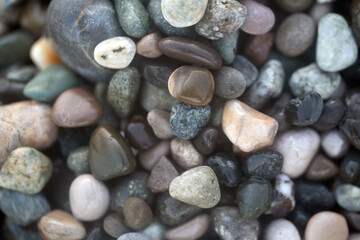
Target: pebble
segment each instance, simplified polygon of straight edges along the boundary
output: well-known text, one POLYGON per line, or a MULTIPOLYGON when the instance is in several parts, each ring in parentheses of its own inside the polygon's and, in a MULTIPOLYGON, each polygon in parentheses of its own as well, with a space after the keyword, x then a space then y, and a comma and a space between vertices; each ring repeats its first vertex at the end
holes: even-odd
POLYGON ((194 106, 179 101, 173 105, 170 115, 170 126, 176 137, 181 138, 187 140, 194 138, 200 133, 207 124, 210 119, 211 109, 209 105, 201 106, 194 106))
POLYGON ((132 146, 140 150, 145 150, 157 144, 159 140, 157 139, 152 130, 150 126, 145 119, 145 118, 140 115, 134 115, 128 123, 125 129, 125 134, 126 138, 130 144, 132 146))
POLYGON ((0 63, 2 66, 25 61, 29 58, 29 51, 35 39, 27 31, 18 30, 4 35, 0 37, 0 63))
POLYGON ((174 160, 183 168, 188 169, 202 165, 204 160, 202 155, 201 155, 190 141, 178 138, 175 138, 171 141, 170 145, 171 153, 174 160))
POLYGON ((118 19, 121 27, 127 35, 131 37, 140 38, 144 36, 149 30, 149 15, 146 9, 140 0, 115 0, 114 4, 118 19))
POLYGON ((326 212, 321 212, 311 217, 306 227, 305 232, 305 239, 308 240, 348 240, 349 232, 348 226, 345 218, 341 215, 335 212, 325 211, 326 212))
POLYGON ((140 79, 140 75, 138 71, 135 67, 129 67, 117 71, 111 79, 108 87, 107 94, 107 100, 116 114, 120 118, 124 118, 129 116, 133 109, 140 87, 141 80, 140 79))
POLYGON ((281 171, 283 163, 283 156, 279 152, 268 150, 260 150, 255 152, 242 163, 242 168, 245 174, 249 176, 255 176, 266 179, 272 179, 276 177, 281 171))
POLYGON ((130 197, 130 198, 126 200, 123 206, 123 209, 124 217, 126 221, 126 225, 130 228, 134 230, 140 230, 145 228, 151 224, 153 220, 153 214, 151 209, 147 203, 142 199, 137 197, 130 197))
POLYGON ((93 89, 93 93, 103 107, 103 116, 97 124, 102 125, 107 124, 113 126, 117 126, 118 124, 118 120, 110 104, 108 103, 107 98, 108 87, 109 85, 110 84, 106 83, 98 82, 100 83, 96 83, 93 89))
POLYGON ((300 55, 306 51, 310 47, 314 40, 315 36, 316 25, 313 20, 309 15, 301 13, 296 13, 289 16, 284 20, 282 22, 277 31, 275 39, 275 44, 277 48, 280 52, 286 56, 291 57, 295 57, 300 55))
POLYGON ((261 108, 270 100, 279 96, 283 89, 285 79, 285 75, 283 66, 281 62, 277 60, 272 59, 267 62, 262 68, 257 81, 248 89, 242 97, 242 100, 251 107, 257 109, 261 108))
POLYGON ((348 140, 345 135, 341 132, 337 130, 332 130, 322 134, 321 146, 327 155, 331 158, 337 159, 342 157, 345 155, 349 148, 349 144, 348 140))
POLYGON ((0 139, 0 167, 4 164, 7 156, 11 151, 23 145, 35 148, 39 150, 45 149, 52 145, 56 141, 58 134, 58 129, 51 119, 51 109, 48 105, 32 101, 22 101, 6 105, 0 106, 0 136, 2 136, 0 139), (26 126, 32 126, 30 128, 26 126))
POLYGON ((43 31, 46 19, 47 8, 40 2, 27 2, 20 17, 20 24, 22 28, 29 30, 29 31, 38 35, 41 35, 43 31))
POLYGON ((329 13, 322 18, 319 22, 318 27, 318 34, 316 48, 316 61, 319 67, 323 70, 329 72, 337 72, 345 69, 352 65, 356 61, 358 54, 358 49, 354 38, 352 34, 351 29, 348 25, 345 19, 341 15, 333 13, 329 13))
POLYGON ((244 92, 246 88, 246 81, 242 73, 236 69, 231 67, 224 66, 214 72, 213 77, 214 75, 215 84, 216 88, 215 89, 215 94, 220 97, 227 99, 234 99, 240 97, 244 92))
POLYGON ((264 34, 270 31, 273 27, 275 23, 275 16, 273 11, 268 7, 258 2, 250 0, 242 0, 241 3, 245 6, 247 10, 247 14, 246 19, 244 23, 241 27, 242 30, 247 33, 253 35, 259 35, 264 34))
POLYGON ((311 161, 317 152, 319 148, 320 144, 320 137, 317 132, 310 128, 303 128, 301 129, 296 129, 287 131, 278 135, 274 142, 272 148, 282 154, 284 159, 283 163, 282 172, 288 175, 292 178, 296 178, 304 174, 311 161), (303 154, 298 154, 300 152, 303 154))
POLYGON ((174 198, 170 196, 168 192, 164 192, 159 195, 156 202, 156 215, 159 219, 161 223, 170 226, 174 226, 185 222, 193 217, 199 213, 202 209, 196 206, 192 205, 179 201, 174 198))
POLYGON ((291 99, 292 97, 290 93, 283 93, 281 96, 276 99, 274 104, 273 104, 267 108, 264 109, 264 113, 272 117, 278 122, 279 126, 278 131, 281 132, 288 130, 290 126, 286 121, 285 110, 287 104, 291 99))
POLYGON ((255 35, 249 36, 247 40, 244 45, 244 48, 243 53, 245 57, 251 61, 254 65, 259 66, 263 65, 267 60, 269 56, 273 46, 274 40, 274 33, 270 32, 260 35, 255 35))
POLYGON ((9 239, 28 240, 41 240, 41 238, 39 232, 33 229, 22 228, 8 219, 6 219, 5 222, 6 225, 4 227, 4 234, 5 238, 9 239))
POLYGON ((172 197, 180 201, 203 208, 211 208, 215 206, 220 200, 221 196, 219 184, 215 173, 210 167, 206 166, 199 166, 186 171, 172 181, 169 188, 169 192, 172 197))
POLYGON ((271 202, 273 191, 271 186, 269 182, 265 180, 257 178, 251 178, 241 183, 237 188, 236 193, 236 198, 238 202, 239 213, 240 217, 246 220, 253 220, 257 218, 267 210, 269 209, 271 202))
POLYGON ((348 240, 359 240, 360 238, 360 234, 358 233, 352 233, 351 235, 350 233, 348 240))
POLYGON ((237 55, 234 61, 231 66, 232 67, 240 71, 243 75, 246 81, 246 87, 248 87, 252 85, 258 78, 259 74, 258 70, 254 65, 254 64, 250 62, 247 58, 241 55, 237 55))
POLYGON ((40 37, 31 47, 30 52, 30 58, 35 65, 38 69, 43 70, 50 66, 55 64, 59 64, 62 62, 55 50, 50 40, 44 37, 40 37))
POLYGON ((44 187, 49 180, 52 174, 53 170, 52 163, 48 157, 34 148, 28 147, 19 147, 14 150, 8 155, 7 159, 2 167, 0 171, 0 186, 7 189, 18 191, 22 193, 29 194, 35 194, 40 192, 44 187))
POLYGON ((137 53, 142 56, 149 58, 157 58, 161 56, 162 54, 158 46, 158 44, 162 38, 161 34, 159 32, 155 32, 147 35, 141 38, 139 42, 138 41, 136 46, 137 50, 137 53))
POLYGON ((38 71, 36 67, 31 65, 28 65, 17 64, 10 66, 7 70, 5 76, 5 78, 13 82, 25 83, 29 81, 36 75, 38 71))
POLYGON ((132 39, 127 37, 115 37, 113 38, 107 39, 101 42, 95 47, 94 52, 94 58, 97 63, 101 66, 106 68, 117 69, 123 69, 129 66, 134 58, 136 51, 136 45, 132 39))
POLYGON ((222 38, 238 30, 244 23, 247 18, 247 8, 242 4, 234 0, 223 1, 219 0, 209 0, 208 7, 207 5, 206 11, 202 19, 196 24, 195 28, 197 33, 202 36, 211 40, 217 40, 222 38))
POLYGON ((305 10, 309 8, 313 2, 313 0, 302 0, 298 1, 286 0, 276 0, 275 2, 282 8, 288 12, 300 12, 305 10))
POLYGON ((301 238, 299 232, 293 223, 288 220, 281 218, 283 219, 277 219, 272 221, 266 228, 264 234, 264 240, 275 240, 273 239, 280 240, 301 240, 301 238))
POLYGON ((348 184, 341 184, 336 188, 335 193, 336 201, 339 205, 339 206, 348 211, 355 212, 359 212, 360 210, 360 205, 359 201, 360 195, 360 188, 354 185, 348 184))
POLYGON ((162 156, 152 169, 149 178, 148 177, 147 187, 154 193, 167 191, 169 188, 171 181, 179 175, 178 171, 176 169, 169 159, 164 156, 162 156))
POLYGON ((334 177, 338 174, 339 170, 338 166, 332 162, 324 156, 320 154, 316 156, 309 166, 306 173, 306 178, 310 180, 317 181, 322 181, 330 179, 334 177))
POLYGON ((128 174, 134 171, 136 164, 135 158, 128 145, 124 138, 120 134, 115 128, 108 125, 102 125, 95 129, 91 136, 89 144, 89 163, 91 171, 95 178, 102 180, 106 180, 114 178, 128 174))
POLYGON ((53 106, 52 111, 52 119, 57 126, 62 127, 69 128, 82 127, 92 125, 98 122, 101 118, 103 114, 102 108, 98 100, 92 94, 85 90, 80 88, 72 88, 63 92, 56 100, 53 106))
POLYGON ((222 127, 224 132, 231 142, 238 147, 241 151, 245 152, 249 152, 268 146, 272 145, 275 136, 278 128, 278 124, 276 120, 268 116, 263 114, 248 106, 242 102, 238 100, 228 100, 225 105, 223 114, 222 123, 222 127))
POLYGON ((165 237, 170 240, 180 240, 197 239, 199 238, 206 233, 210 224, 210 218, 208 214, 201 214, 189 221, 181 225, 171 229, 167 230, 165 234, 165 237))
POLYGON ((205 128, 194 140, 193 143, 196 149, 201 153, 205 155, 207 155, 211 154, 214 150, 216 143, 218 139, 218 131, 217 129, 212 127, 207 127, 209 128, 205 128))
POLYGON ((55 100, 60 94, 68 89, 76 87, 79 85, 79 81, 77 77, 70 71, 65 67, 61 65, 51 65, 40 72, 26 84, 23 93, 25 96, 35 100, 47 102, 51 102, 55 100))
POLYGON ((53 210, 42 217, 38 223, 38 228, 41 235, 45 238, 51 240, 60 240, 67 239, 71 240, 82 239, 86 236, 86 231, 82 223, 77 220, 70 214, 62 210, 53 210))
POLYGON ((225 153, 217 153, 212 155, 206 160, 205 165, 206 165, 213 169, 213 170, 217 176, 219 182, 224 185, 228 187, 236 187, 240 182, 243 176, 240 162, 233 156, 229 154, 225 153))
POLYGON ((220 55, 212 48, 207 45, 197 41, 179 37, 169 37, 162 39, 159 43, 159 47, 162 52, 166 55, 177 60, 192 64, 200 65, 208 68, 213 70, 220 68, 222 64, 222 60, 220 55))
POLYGON ((164 234, 165 236, 166 227, 161 223, 157 220, 156 220, 146 228, 140 231, 140 233, 142 233, 152 238, 153 239, 165 240, 164 234))
POLYGON ((117 238, 124 234, 131 231, 129 229, 125 224, 125 220, 123 216, 121 214, 117 213, 113 213, 108 215, 104 218, 103 224, 103 228, 105 232, 109 235, 114 238, 117 238))
POLYGON ((358 182, 360 179, 359 180, 360 170, 360 160, 358 152, 354 151, 350 151, 345 157, 341 163, 340 170, 339 174, 342 180, 346 183, 351 183, 358 182))
POLYGON ((220 55, 222 59, 224 65, 229 65, 233 63, 235 59, 238 47, 238 42, 240 31, 241 30, 238 30, 218 40, 215 40, 211 41, 211 43, 213 47, 220 55))
POLYGON ((120 236, 117 240, 153 240, 152 238, 144 234, 140 233, 130 232, 132 233, 126 233, 120 236))
POLYGON ((160 159, 162 156, 166 156, 169 155, 170 151, 170 142, 168 141, 161 141, 156 145, 148 150, 142 151, 138 154, 137 159, 138 159, 141 166, 146 170, 151 171, 151 170, 156 164, 160 159))
POLYGON ((171 95, 175 98, 181 101, 192 105, 199 106, 203 106, 207 104, 211 101, 214 91, 215 85, 213 76, 210 71, 203 68, 190 66, 182 66, 174 71, 169 78, 168 83, 168 88, 171 95))
POLYGON ((330 130, 336 127, 340 123, 343 118, 345 114, 345 110, 346 108, 341 99, 338 99, 332 100, 331 99, 324 103, 324 104, 322 112, 318 121, 312 125, 314 128, 319 131, 325 131, 330 130))
POLYGON ((176 102, 177 100, 171 96, 167 89, 164 89, 160 87, 158 87, 146 81, 143 81, 141 91, 139 95, 140 100, 140 104, 145 111, 149 112, 153 109, 160 109, 164 110, 171 111, 172 107, 176 102))
POLYGON ((71 184, 69 192, 69 197, 71 210, 74 216, 78 219, 84 221, 94 221, 99 219, 104 216, 109 207, 110 203, 110 196, 109 192, 107 188, 103 183, 99 181, 89 174, 83 174, 74 179, 74 180, 71 184))
POLYGON ((342 214, 345 216, 348 222, 348 223, 354 230, 359 231, 360 225, 359 226, 360 220, 359 222, 360 216, 360 214, 359 213, 349 212, 343 212, 342 214))
POLYGON ((0 192, 0 208, 1 210, 11 222, 16 224, 20 226, 26 226, 38 220, 45 214, 50 211, 50 206, 47 200, 42 193, 37 194, 33 195, 24 194, 16 191, 10 191, 3 188, 0 192))
POLYGON ((204 15, 208 4, 208 0, 161 0, 161 10, 166 21, 175 27, 180 28, 188 27, 194 25, 200 21, 204 15))
POLYGON ((79 175, 81 174, 90 173, 89 158, 89 148, 90 147, 86 146, 77 149, 71 152, 67 159, 67 164, 68 168, 75 172, 75 173, 79 175))
POLYGON ((123 35, 122 31, 117 18, 116 13, 111 1, 105 0, 93 2, 92 0, 57 0, 52 2, 49 6, 46 21, 47 25, 46 27, 49 39, 52 39, 56 51, 66 65, 86 79, 93 82, 108 82, 114 72, 113 70, 101 67, 94 59, 94 50, 97 45, 104 40, 123 35))
POLYGON ((255 240, 259 238, 260 227, 259 223, 257 219, 253 220, 246 220, 242 219, 236 207, 225 206, 223 207, 218 207, 213 209, 211 213, 211 221, 214 227, 215 231, 222 240, 229 239, 242 239, 255 240))
POLYGON ((311 8, 309 12, 309 14, 313 19, 316 24, 318 24, 322 17, 323 17, 327 14, 333 12, 333 5, 329 3, 315 3, 311 8))
POLYGON ((339 88, 341 82, 341 78, 340 74, 336 73, 331 73, 322 71, 317 65, 316 63, 313 63, 297 70, 291 75, 289 82, 289 86, 293 94, 297 97, 305 94, 311 92, 316 92, 322 96, 323 100, 329 99, 334 92, 339 88))
MULTIPOLYGON (((360 19, 359 15, 360 5, 358 1, 352 1, 352 5, 349 7, 351 16, 352 30, 354 34, 358 44, 359 46, 360 40, 360 19)), ((330 6, 332 5, 328 4, 326 5, 330 5, 330 6)))
POLYGON ((222 123, 222 119, 224 107, 226 102, 226 100, 222 98, 214 96, 212 102, 210 103, 211 109, 212 109, 210 122, 214 127, 221 128, 222 123))

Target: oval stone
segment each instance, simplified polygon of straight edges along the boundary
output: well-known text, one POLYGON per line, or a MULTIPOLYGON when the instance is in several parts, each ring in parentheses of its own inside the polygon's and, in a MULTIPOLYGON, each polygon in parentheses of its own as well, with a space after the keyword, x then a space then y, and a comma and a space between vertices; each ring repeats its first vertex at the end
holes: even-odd
POLYGON ((199 238, 206 233, 210 224, 210 218, 208 214, 202 214, 185 223, 181 225, 171 229, 165 232, 165 237, 170 240, 180 240, 193 239, 197 239, 199 238))
POLYGON ((148 58, 157 58, 161 56, 162 54, 158 46, 159 41, 163 38, 162 37, 159 32, 154 32, 156 33, 152 33, 145 36, 137 43, 137 52, 138 54, 148 58))
POLYGON ((127 226, 135 230, 140 230, 145 228, 151 224, 153 220, 153 214, 151 209, 147 203, 142 199, 137 197, 131 197, 125 201, 123 208, 124 217, 126 221, 127 226))
POLYGON ((38 69, 42 70, 54 64, 61 64, 61 61, 52 44, 50 40, 44 37, 40 37, 31 47, 30 52, 30 57, 33 63, 35 64, 38 69))
POLYGON ((354 185, 350 184, 342 184, 336 188, 335 193, 336 201, 339 205, 339 206, 348 211, 353 212, 359 212, 360 210, 360 204, 359 200, 360 196, 360 188, 354 185))
POLYGON ((305 10, 310 7, 313 2, 313 0, 299 0, 295 1, 291 0, 275 0, 276 3, 283 9, 288 12, 300 12, 305 10))
POLYGON ((242 165, 244 173, 245 173, 249 176, 257 176, 261 178, 270 179, 272 179, 276 177, 281 171, 282 166, 283 162, 283 156, 279 153, 275 151, 267 150, 259 150, 261 151, 257 151, 248 158, 242 165))
POLYGON ((130 144, 132 146, 140 150, 145 150, 152 147, 153 146, 159 141, 154 134, 151 127, 150 126, 144 118, 140 115, 134 115, 131 119, 127 125, 125 129, 125 134, 126 138, 130 144))
POLYGON ((242 73, 239 71, 237 69, 225 66, 222 66, 222 67, 214 72, 215 87, 215 94, 220 97, 227 99, 232 99, 240 97, 244 92, 246 87, 246 81, 242 73))

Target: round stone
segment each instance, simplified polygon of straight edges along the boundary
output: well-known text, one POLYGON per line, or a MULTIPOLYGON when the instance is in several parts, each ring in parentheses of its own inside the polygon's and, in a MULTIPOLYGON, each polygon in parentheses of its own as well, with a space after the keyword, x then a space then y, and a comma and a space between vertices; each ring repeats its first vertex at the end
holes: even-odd
POLYGON ((199 153, 191 142, 191 141, 186 140, 178 138, 174 138, 171 142, 170 145, 171 153, 174 160, 182 167, 186 169, 189 169, 203 164, 203 156, 199 153))
POLYGON ((327 180, 334 177, 338 174, 339 170, 336 164, 335 164, 328 159, 322 155, 319 155, 314 158, 308 168, 306 174, 306 178, 310 180, 318 181, 327 180))
POLYGON ((246 81, 242 73, 236 69, 231 67, 224 66, 214 72, 215 88, 215 94, 220 97, 227 99, 232 99, 240 97, 244 92, 246 87, 246 81))
POLYGON ((309 8, 313 2, 313 0, 300 0, 296 1, 290 0, 276 0, 276 2, 280 7, 289 12, 300 12, 305 10, 309 8))
POLYGON ((129 66, 133 59, 135 55, 136 51, 136 46, 134 42, 131 38, 125 37, 115 37, 113 38, 107 39, 101 42, 95 47, 94 52, 94 58, 97 63, 102 66, 107 68, 116 69, 123 69, 129 66))
POLYGON ((322 136, 321 147, 330 158, 335 158, 335 159, 343 157, 348 150, 349 148, 349 144, 348 140, 345 135, 341 132, 337 130, 330 130, 332 131, 325 132, 322 136))
POLYGON ((162 38, 159 32, 154 32, 156 33, 152 33, 145 36, 137 43, 137 53, 142 56, 149 58, 157 58, 161 56, 163 54, 162 53, 158 47, 158 44, 159 42, 162 38))
MULTIPOLYGON (((309 14, 313 19, 316 24, 318 24, 322 17, 323 17, 327 14, 333 12, 333 5, 330 3, 315 3, 311 8, 309 11, 309 14)), ((352 7, 351 9, 353 9, 352 7)))
POLYGON ((283 156, 279 153, 275 151, 267 150, 261 150, 255 152, 243 162, 242 166, 243 172, 249 176, 256 176, 267 179, 272 179, 276 177, 281 171, 283 163, 283 156))
POLYGON ((67 159, 67 164, 68 168, 75 172, 77 174, 83 174, 88 173, 90 172, 89 159, 89 148, 90 147, 86 146, 77 149, 71 152, 67 159))
POLYGON ((151 224, 153 220, 153 214, 151 209, 147 203, 143 200, 141 198, 135 197, 131 197, 125 201, 123 208, 124 217, 126 221, 127 226, 134 230, 140 230, 145 228, 151 224))
POLYGON ((241 55, 237 55, 235 58, 235 59, 231 66, 236 69, 242 73, 246 81, 246 86, 248 87, 252 85, 258 78, 259 73, 257 68, 255 67, 253 63, 252 63, 245 57, 241 55))
POLYGON ((208 127, 209 128, 205 128, 194 140, 193 143, 197 150, 201 153, 207 155, 212 153, 216 145, 218 138, 218 131, 216 128, 208 127))
POLYGON ((293 223, 288 220, 284 219, 278 219, 273 221, 266 227, 264 235, 264 240, 275 240, 273 239, 280 240, 301 240, 301 238, 299 232, 293 223))
POLYGON ((71 210, 74 216, 78 219, 84 221, 93 221, 101 218, 105 214, 109 207, 110 203, 110 195, 108 190, 106 186, 101 182, 95 179, 92 175, 88 174, 84 174, 77 177, 71 184, 69 192, 69 198, 71 210))
POLYGON ((153 240, 152 238, 142 233, 132 232, 130 233, 126 233, 120 236, 117 240, 153 240))
POLYGON ((113 213, 106 216, 103 222, 103 227, 105 232, 111 236, 115 238, 117 238, 126 233, 131 231, 128 228, 125 224, 125 220, 124 218, 121 214, 117 213, 113 213))
POLYGON ((147 186, 153 193, 165 191, 169 189, 170 184, 173 179, 179 175, 178 171, 176 169, 169 159, 164 156, 162 156, 152 169, 150 175, 148 179, 147 186))
POLYGON ((202 214, 185 223, 177 227, 170 229, 165 232, 165 235, 166 239, 173 240, 199 239, 197 238, 199 238, 206 233, 210 224, 210 218, 208 214, 202 214))
POLYGON ((324 103, 323 109, 320 117, 318 121, 312 125, 314 128, 319 131, 325 131, 330 130, 334 128, 340 123, 343 118, 344 117, 346 108, 343 102, 339 99, 334 99, 336 100, 328 100, 328 101, 324 103))
POLYGON ((140 115, 134 115, 128 123, 125 129, 125 134, 126 138, 130 144, 132 146, 137 149, 141 150, 145 150, 150 148, 156 144, 157 144, 159 140, 157 139, 152 130, 150 126, 145 119, 145 118, 140 115))
POLYGON ((215 40, 211 41, 211 43, 213 47, 220 55, 224 64, 225 65, 229 65, 233 63, 235 59, 237 53, 238 47, 238 41, 240 33, 240 29, 218 40, 215 40))
POLYGON ((360 197, 360 188, 354 185, 348 184, 341 184, 336 188, 335 192, 336 202, 344 209, 348 211, 355 212, 359 212, 360 210, 360 202, 358 201, 360 197))
POLYGON ((358 152, 356 151, 350 151, 345 157, 341 163, 340 169, 340 173, 339 174, 342 180, 347 183, 355 183, 359 182, 360 168, 360 156, 358 152))
POLYGON ((156 220, 146 228, 140 231, 140 233, 142 233, 152 238, 153 239, 159 239, 164 240, 164 237, 166 229, 165 225, 161 223, 157 220, 156 220))

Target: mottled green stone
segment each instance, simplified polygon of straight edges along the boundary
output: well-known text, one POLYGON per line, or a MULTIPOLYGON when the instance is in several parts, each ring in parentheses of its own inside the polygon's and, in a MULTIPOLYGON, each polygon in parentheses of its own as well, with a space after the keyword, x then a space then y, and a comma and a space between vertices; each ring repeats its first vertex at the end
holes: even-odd
POLYGON ((85 146, 87 147, 82 147, 75 150, 71 152, 67 159, 67 166, 73 171, 77 174, 83 174, 88 173, 90 172, 89 161, 89 147, 85 146))
POLYGON ((216 40, 212 41, 212 45, 217 52, 219 53, 222 58, 223 62, 225 65, 229 65, 234 62, 238 48, 238 44, 239 34, 240 30, 238 30, 218 40, 216 40))
POLYGON ((0 38, 0 65, 5 65, 23 61, 28 59, 31 46, 35 40, 30 34, 24 31, 15 31, 4 36, 0 38))

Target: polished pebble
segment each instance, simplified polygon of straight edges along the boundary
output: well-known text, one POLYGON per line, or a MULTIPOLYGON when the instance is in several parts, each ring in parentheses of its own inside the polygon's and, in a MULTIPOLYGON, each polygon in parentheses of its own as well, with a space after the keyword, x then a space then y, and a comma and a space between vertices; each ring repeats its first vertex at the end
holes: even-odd
POLYGON ((123 216, 121 214, 117 213, 111 213, 105 217, 103 223, 103 227, 105 232, 112 237, 117 238, 124 234, 131 231, 129 229, 125 224, 125 220, 123 216))
POLYGON ((240 71, 243 75, 246 81, 246 86, 248 87, 252 85, 258 78, 259 73, 258 69, 254 66, 254 64, 245 57, 241 55, 237 55, 235 58, 235 59, 231 65, 234 68, 240 71))
POLYGON ((136 149, 143 150, 149 149, 151 147, 157 144, 159 140, 157 139, 152 130, 150 126, 145 119, 145 118, 140 115, 134 115, 130 120, 125 129, 125 135, 131 146, 135 147, 136 149))
POLYGON ((243 162, 242 166, 243 172, 249 176, 256 176, 267 179, 272 179, 276 177, 281 171, 283 163, 283 156, 279 152, 268 150, 260 150, 255 152, 243 162))
POLYGON ((143 200, 141 198, 135 197, 130 197, 130 198, 126 200, 123 206, 123 211, 125 220, 128 227, 134 230, 140 230, 145 228, 151 224, 153 220, 153 214, 151 209, 147 203, 143 200))
POLYGON ((211 154, 214 150, 216 143, 218 139, 218 131, 216 128, 208 127, 209 128, 205 128, 193 141, 193 143, 196 149, 201 153, 205 155, 207 155, 211 154))
POLYGON ((288 220, 281 218, 283 219, 277 219, 273 221, 266 227, 264 235, 264 240, 275 240, 273 239, 280 240, 301 240, 300 234, 299 232, 293 223, 288 220))
POLYGON ((90 173, 89 158, 89 148, 90 147, 86 146, 77 149, 71 152, 67 159, 67 164, 68 168, 75 172, 77 174, 81 174, 90 173))
POLYGON ((204 159, 201 153, 198 152, 198 151, 190 141, 178 138, 174 138, 171 142, 170 145, 171 153, 174 160, 182 167, 186 169, 188 169, 199 166, 203 164, 204 159))
POLYGON ((332 130, 326 132, 322 134, 321 138, 322 138, 321 142, 321 146, 327 155, 331 158, 337 159, 342 157, 345 155, 349 148, 349 144, 348 140, 345 135, 341 132, 337 130, 332 130))
POLYGON ((210 218, 208 214, 201 214, 189 221, 177 227, 170 229, 165 232, 165 237, 170 240, 180 240, 197 239, 199 238, 206 233, 210 224, 210 218))
POLYGON ((171 111, 172 107, 176 102, 177 100, 171 96, 168 90, 154 85, 146 81, 145 80, 142 84, 141 89, 139 96, 139 101, 141 106, 145 111, 149 112, 153 109, 160 109, 164 110, 171 111))
POLYGON ((13 31, 0 37, 0 65, 6 65, 15 63, 27 60, 29 57, 29 51, 32 45, 35 40, 31 34, 23 30, 16 30, 18 31, 13 31))
POLYGON ((330 179, 334 177, 338 174, 339 170, 338 166, 324 156, 320 154, 315 157, 312 161, 307 170, 305 175, 307 179, 315 181, 322 181, 330 179))
POLYGON ((341 184, 335 189, 335 193, 336 201, 339 205, 339 206, 348 211, 355 212, 359 212, 360 210, 360 204, 358 200, 359 200, 360 196, 360 188, 354 185, 350 184, 341 184))
POLYGON ((130 232, 132 233, 126 233, 120 236, 117 240, 153 240, 152 238, 144 234, 135 232, 130 232))
POLYGON ((251 61, 254 65, 259 66, 260 66, 266 62, 270 54, 274 41, 274 33, 270 32, 260 35, 254 35, 249 37, 245 43, 244 48, 244 53, 243 51, 244 57, 245 57, 251 61))
POLYGON ((54 64, 60 64, 61 60, 57 54, 50 40, 44 37, 40 37, 31 47, 30 52, 30 57, 32 61, 36 66, 38 68, 42 70, 54 64))
POLYGON ((162 54, 158 46, 159 41, 163 38, 159 32, 155 32, 147 35, 141 38, 139 42, 137 42, 136 48, 139 55, 149 58, 157 58, 161 56, 162 54))
POLYGON ((321 131, 325 131, 330 130, 336 127, 342 120, 345 114, 346 107, 345 106, 341 99, 337 99, 331 100, 331 99, 323 103, 324 104, 323 109, 319 119, 316 123, 313 124, 313 126, 316 130, 321 131))
POLYGON ((342 161, 340 166, 340 170, 339 174, 342 180, 346 183, 354 183, 359 181, 360 169, 360 157, 358 152, 354 151, 350 151, 345 157, 342 161))
POLYGON ((234 99, 240 97, 244 92, 246 88, 246 82, 245 78, 241 72, 236 69, 231 67, 224 66, 214 72, 213 74, 215 82, 215 91, 214 93, 218 96, 227 99, 234 99))
POLYGON ((149 112, 147 116, 147 120, 153 131, 156 137, 160 139, 165 140, 173 138, 175 136, 170 126, 170 113, 166 111, 159 109, 154 109, 149 112))
POLYGON ((168 191, 171 181, 179 175, 178 171, 176 169, 169 159, 164 156, 162 156, 152 169, 150 175, 148 179, 147 186, 153 193, 168 191))
POLYGON ((141 166, 146 170, 151 171, 151 170, 156 164, 160 159, 163 156, 168 156, 170 152, 170 142, 168 141, 161 141, 156 145, 149 149, 140 152, 137 157, 141 166))

